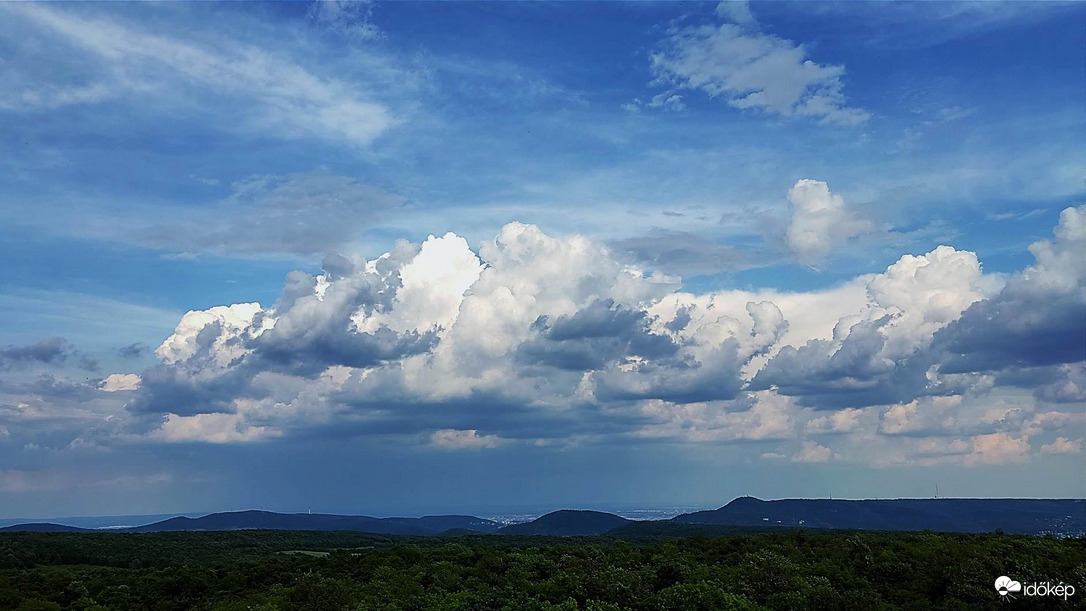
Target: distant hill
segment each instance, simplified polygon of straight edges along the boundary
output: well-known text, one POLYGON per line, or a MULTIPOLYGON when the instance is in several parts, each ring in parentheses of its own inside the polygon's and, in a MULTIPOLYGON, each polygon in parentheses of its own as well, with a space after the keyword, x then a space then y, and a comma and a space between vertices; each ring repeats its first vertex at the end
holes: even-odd
POLYGON ((95 532, 92 530, 64 525, 49 523, 27 523, 23 524, 18 524, 0 528, 0 532, 95 532))
POLYGON ((718 509, 684 514, 667 521, 632 521, 607 512, 566 510, 546 514, 530 522, 502 527, 492 520, 467 515, 439 515, 416 518, 396 517, 389 518, 327 514, 286 514, 258 510, 216 513, 195 517, 180 516, 130 528, 89 529, 54 523, 33 522, 0 528, 0 532, 135 532, 216 531, 260 529, 310 531, 351 531, 377 534, 424 536, 498 533, 507 535, 584 536, 611 534, 618 536, 684 536, 688 534, 721 535, 799 527, 844 530, 987 532, 998 530, 1011 534, 1055 534, 1059 536, 1086 536, 1086 499, 916 499, 866 500, 792 499, 766 501, 751 497, 740 497, 718 509))
POLYGON ((38 518, 0 518, 0 527, 33 523, 49 523, 89 529, 110 528, 125 528, 147 524, 182 515, 193 517, 204 514, 200 513, 171 513, 167 514, 146 514, 111 516, 81 516, 38 518))
POLYGON ((766 501, 751 497, 741 497, 716 510, 702 511, 677 516, 671 521, 689 524, 712 524, 736 526, 774 526, 901 531, 906 530, 929 530, 951 532, 990 532, 998 529, 1008 533, 1029 534, 1055 533, 1065 535, 1074 535, 1086 532, 1086 500, 1076 499, 914 499, 866 500, 790 499, 766 501))
POLYGON ((512 535, 586 536, 602 534, 631 522, 631 521, 613 514, 595 511, 559 510, 542 516, 530 522, 506 526, 497 531, 501 534, 512 535))
POLYGON ((215 513, 196 518, 177 517, 126 530, 133 532, 204 531, 251 529, 295 530, 354 530, 385 534, 425 534, 421 528, 415 528, 405 525, 383 523, 380 519, 367 516, 348 516, 325 514, 286 514, 264 511, 251 510, 245 511, 215 513))
POLYGON ((216 513, 196 518, 178 517, 124 530, 130 532, 207 531, 249 529, 296 530, 346 530, 382 534, 413 535, 436 535, 451 529, 461 529, 484 533, 497 531, 499 525, 492 521, 472 516, 449 515, 445 516, 428 516, 420 518, 378 518, 374 517, 326 514, 284 514, 272 512, 251 510, 247 511, 216 513))
POLYGON ((427 529, 436 533, 444 533, 451 530, 460 530, 478 533, 492 533, 497 531, 502 525, 491 520, 468 515, 435 515, 418 518, 386 518, 382 521, 427 529))
MULTIPOLYGON (((382 534, 428 536, 437 535, 453 530, 468 533, 494 533, 501 525, 491 520, 465 515, 438 515, 415 518, 398 517, 388 518, 326 514, 287 514, 265 511, 251 510, 246 511, 214 513, 198 517, 179 516, 139 526, 107 529, 106 532, 123 532, 136 533, 190 531, 217 531, 251 529, 335 531, 354 531, 382 534)), ((103 530, 82 528, 52 523, 23 523, 0 528, 0 532, 103 532, 103 530)))

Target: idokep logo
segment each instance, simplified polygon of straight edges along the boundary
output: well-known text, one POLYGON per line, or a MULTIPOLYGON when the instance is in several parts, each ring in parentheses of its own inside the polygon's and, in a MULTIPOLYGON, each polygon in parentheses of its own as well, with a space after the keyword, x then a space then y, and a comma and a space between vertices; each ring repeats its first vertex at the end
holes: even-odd
POLYGON ((1014 599, 1013 594, 1020 592, 1026 596, 1037 597, 1056 596, 1065 600, 1074 595, 1075 589, 1073 585, 1063 583, 1053 584, 1047 581, 1030 583, 1024 587, 1021 583, 1006 576, 1000 576, 995 581, 995 589, 1003 600, 1014 599))
POLYGON ((1012 594, 1022 591, 1022 587, 1021 583, 1006 576, 999 576, 995 582, 995 588, 1001 597, 1005 599, 1014 598, 1012 594))

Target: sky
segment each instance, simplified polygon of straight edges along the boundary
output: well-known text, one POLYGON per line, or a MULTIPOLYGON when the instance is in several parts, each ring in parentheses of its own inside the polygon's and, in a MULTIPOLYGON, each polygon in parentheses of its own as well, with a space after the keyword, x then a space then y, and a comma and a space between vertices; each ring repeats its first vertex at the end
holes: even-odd
POLYGON ((1086 483, 1086 4, 1045 2, 361 3, 0 3, 0 477, 0 517, 139 514, 255 508, 388 515, 526 507, 721 506, 736 496, 873 498, 951 496, 1083 498, 1086 483))

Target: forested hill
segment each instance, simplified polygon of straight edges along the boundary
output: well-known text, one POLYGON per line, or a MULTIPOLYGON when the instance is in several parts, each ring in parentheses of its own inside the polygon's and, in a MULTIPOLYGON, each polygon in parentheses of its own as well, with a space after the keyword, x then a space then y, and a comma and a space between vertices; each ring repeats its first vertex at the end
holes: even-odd
POLYGON ((1008 533, 1080 535, 1086 531, 1086 500, 1078 499, 913 499, 865 500, 789 499, 766 501, 751 497, 741 497, 716 510, 702 511, 678 516, 672 521, 690 524, 711 524, 735 526, 774 526, 871 530, 929 530, 947 532, 990 532, 1001 530, 1008 533))
MULTIPOLYGON (((254 510, 248 511, 215 513, 196 518, 176 517, 136 527, 108 529, 104 532, 126 532, 133 533, 195 531, 219 531, 260 529, 277 530, 340 531, 353 531, 382 534, 431 536, 454 530, 487 533, 495 532, 501 526, 493 521, 473 516, 453 515, 426 516, 418 518, 380 518, 365 516, 322 514, 288 514, 254 510)), ((0 528, 0 532, 94 532, 90 530, 63 525, 44 523, 29 523, 0 528)))
POLYGON ((39 532, 43 533, 48 532, 96 532, 93 530, 70 526, 51 523, 23 523, 0 528, 0 532, 39 532))
MULTIPOLYGON (((417 518, 379 518, 367 516, 323 514, 287 514, 263 511, 247 511, 215 513, 196 518, 176 517, 136 527, 108 529, 113 532, 221 531, 255 529, 328 531, 340 530, 395 535, 432 536, 450 532, 515 535, 583 536, 604 534, 624 527, 629 532, 670 532, 678 525, 706 525, 760 529, 786 527, 884 531, 927 530, 946 532, 993 532, 997 530, 1020 534, 1055 534, 1059 536, 1083 536, 1086 532, 1086 499, 925 499, 857 500, 795 499, 765 501, 751 497, 740 497, 719 509, 685 514, 660 522, 634 522, 613 514, 596 511, 563 510, 547 514, 529 522, 504 526, 489 519, 462 515, 442 515, 417 518)), ((5 527, 1 531, 46 532, 77 532, 84 529, 58 524, 31 523, 5 527)))
POLYGON ((606 533, 614 529, 629 524, 629 520, 613 514, 595 511, 562 510, 547 514, 530 522, 505 526, 498 533, 510 535, 532 535, 575 536, 598 535, 606 533))
POLYGON ((326 514, 285 514, 262 511, 242 511, 211 514, 197 518, 179 517, 127 530, 131 532, 153 532, 207 530, 268 529, 281 530, 346 530, 385 534, 414 535, 435 535, 453 529, 459 529, 485 533, 496 531, 499 525, 492 521, 472 516, 445 515, 416 518, 378 518, 374 517, 326 514))

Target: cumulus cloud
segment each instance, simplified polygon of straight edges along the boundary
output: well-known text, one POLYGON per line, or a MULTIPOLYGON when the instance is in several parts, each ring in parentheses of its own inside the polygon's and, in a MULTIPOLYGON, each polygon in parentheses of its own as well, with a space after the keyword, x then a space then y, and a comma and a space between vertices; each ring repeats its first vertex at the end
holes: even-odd
POLYGON ((1037 411, 1028 420, 1022 429, 1023 435, 1039 435, 1048 432, 1066 430, 1069 426, 1086 424, 1086 413, 1050 411, 1041 412, 1037 411))
POLYGON ((53 364, 63 361, 73 354, 72 346, 62 337, 53 337, 28 345, 18 346, 10 345, 5 348, 0 348, 0 369, 8 369, 35 363, 44 364, 53 364))
POLYGON ((829 461, 833 458, 833 453, 831 449, 827 447, 811 441, 804 441, 801 446, 800 450, 792 457, 792 462, 813 463, 821 463, 829 461))
POLYGON ((996 371, 1008 368, 1078 363, 1086 359, 1086 206, 1064 209, 1054 232, 1054 239, 1036 242, 1029 247, 1036 262, 1011 278, 997 295, 973 305, 956 321, 937 335, 936 346, 946 353, 943 370, 949 372, 996 371))
POLYGON ((622 105, 622 109, 632 113, 640 112, 644 108, 657 109, 661 109, 673 112, 680 112, 686 109, 686 106, 682 99, 682 96, 671 92, 667 92, 653 96, 647 103, 637 97, 632 101, 622 105))
POLYGON ((150 349, 145 344, 137 342, 137 343, 130 344, 122 347, 117 350, 119 357, 131 359, 138 358, 144 355, 150 349))
POLYGON ((175 414, 167 414, 160 428, 152 433, 152 438, 172 443, 189 442, 216 443, 250 442, 277 436, 277 432, 266 427, 246 425, 240 414, 214 413, 205 413, 188 416, 179 416, 175 414))
POLYGON ((130 373, 128 374, 112 374, 103 379, 99 386, 100 389, 105 392, 112 392, 131 391, 135 390, 139 387, 140 379, 140 375, 130 373))
POLYGON ((1071 440, 1063 437, 1059 437, 1049 444, 1045 444, 1041 446, 1041 452, 1048 454, 1083 454, 1083 439, 1071 440))
POLYGON ((882 435, 920 437, 934 435, 974 435, 997 432, 1028 436, 1043 431, 1059 430, 1071 423, 1073 419, 1059 412, 1039 412, 1040 405, 1021 400, 1019 396, 999 391, 983 390, 957 395, 922 397, 908 402, 882 407, 878 430, 882 435))
POLYGON ((1000 464, 1023 461, 1027 459, 1030 446, 1026 437, 1014 437, 1006 433, 994 433, 978 436, 973 439, 973 446, 972 453, 967 456, 966 462, 973 464, 1000 464))
MULTIPOLYGON (((110 434, 161 442, 245 443, 332 428, 339 434, 402 436, 445 448, 491 447, 503 443, 549 445, 603 441, 705 443, 796 443, 800 451, 784 454, 796 461, 867 460, 874 452, 883 464, 918 463, 992 464, 1026 459, 1056 435, 1077 440, 1084 425, 1057 400, 1075 397, 1082 375, 1080 362, 999 372, 947 370, 938 338, 970 309, 1004 294, 1001 277, 984 274, 974 253, 943 246, 922 255, 905 255, 882 272, 819 291, 792 293, 728 290, 697 294, 681 291, 679 279, 623 264, 607 246, 581 236, 552 236, 531 225, 511 223, 476 250, 458 235, 431 236, 420 244, 401 242, 376 259, 331 254, 324 259, 322 274, 290 273, 275 304, 242 303, 186 313, 156 351, 157 364, 138 374, 114 374, 66 392, 61 380, 45 381, 39 390, 74 404, 96 405, 110 395, 123 400, 128 419, 111 419, 110 434)), ((12 393, 38 393, 25 384, 8 387, 12 393)))
MULTIPOLYGON (((1043 400, 1056 403, 1086 403, 1086 363, 1075 363, 1073 364, 1063 364, 1042 370, 1051 375, 1052 381, 1036 388, 1036 396, 1043 400)), ((1046 376, 1042 375, 1038 377, 1034 377, 1032 381, 1044 380, 1046 376)), ((1027 370, 1027 374, 1037 374, 1037 370, 1027 370)))
POLYGON ((751 389, 777 388, 782 394, 802 396, 805 405, 829 407, 854 407, 908 401, 920 395, 952 391, 953 380, 932 378, 929 370, 934 364, 926 351, 937 332, 956 320, 965 310, 991 292, 997 284, 984 276, 975 254, 942 246, 924 255, 905 255, 884 272, 871 278, 866 284, 867 304, 861 311, 843 316, 835 326, 832 339, 813 339, 798 347, 784 346, 753 379, 751 389))
POLYGON ((446 450, 480 449, 496 447, 502 439, 494 435, 480 435, 477 430, 472 429, 468 430, 442 429, 432 433, 430 440, 431 445, 446 450))
POLYGON ((643 401, 639 406, 639 415, 651 422, 630 433, 632 437, 643 439, 678 441, 697 443, 709 442, 762 441, 793 438, 796 408, 789 399, 770 392, 748 394, 733 401, 720 401, 679 404, 660 400, 643 401))
POLYGON ((941 430, 947 428, 946 420, 949 416, 948 412, 952 412, 961 405, 962 396, 950 396, 948 397, 927 397, 891 406, 883 413, 880 431, 886 434, 902 434, 924 432, 929 432, 933 429, 941 430))
POLYGON ((522 344, 517 350, 517 358, 528 363, 546 365, 569 370, 596 370, 605 368, 607 364, 632 354, 642 359, 659 359, 673 356, 679 349, 669 336, 652 333, 645 312, 622 307, 609 299, 596 301, 571 316, 561 316, 552 321, 544 315, 533 323, 539 332, 538 336, 522 344))
POLYGON ((253 302, 187 313, 156 352, 161 363, 144 372, 131 410, 137 413, 169 413, 178 418, 206 413, 237 413, 239 401, 271 402, 276 418, 302 418, 299 412, 343 404, 355 406, 350 417, 407 423, 388 406, 445 405, 442 418, 467 422, 500 405, 539 410, 541 421, 572 427, 577 419, 559 414, 570 406, 612 405, 617 409, 638 400, 691 401, 731 400, 739 392, 741 366, 776 342, 787 325, 777 307, 767 302, 748 302, 739 321, 726 316, 698 317, 695 327, 667 332, 649 308, 677 288, 677 279, 642 272, 618 263, 603 246, 580 236, 552 238, 533 226, 512 223, 475 254, 459 236, 432 237, 420 245, 402 244, 372 261, 339 257, 326 258, 324 274, 290 273, 278 302, 267 308, 253 302), (336 396, 302 402, 297 393, 338 366, 345 373, 329 389, 336 396))
POLYGON ((791 219, 786 232, 786 242, 790 250, 801 262, 808 263, 817 262, 827 255, 833 248, 851 238, 872 230, 874 226, 870 221, 856 217, 854 213, 847 209, 841 196, 831 193, 826 182, 802 178, 789 190, 788 197, 790 203, 791 219))
POLYGON ((829 415, 816 417, 808 421, 805 426, 806 433, 811 434, 848 433, 852 432, 858 428, 865 413, 863 409, 851 409, 847 408, 836 411, 829 415))
POLYGON ((884 462, 914 464, 926 466, 943 465, 960 465, 965 466, 1010 464, 1028 461, 1031 455, 1031 446, 1028 435, 1003 432, 996 432, 965 437, 941 436, 905 439, 904 455, 895 457, 884 462))
POLYGON ((749 10, 738 4, 724 3, 718 9, 718 16, 739 22, 673 28, 660 50, 651 55, 651 67, 657 82, 679 89, 699 89, 713 98, 721 97, 731 106, 742 109, 752 109, 788 117, 815 117, 826 123, 853 125, 865 122, 870 117, 866 111, 849 106, 844 93, 844 66, 817 63, 809 58, 807 49, 801 44, 758 31, 757 24, 749 10))

